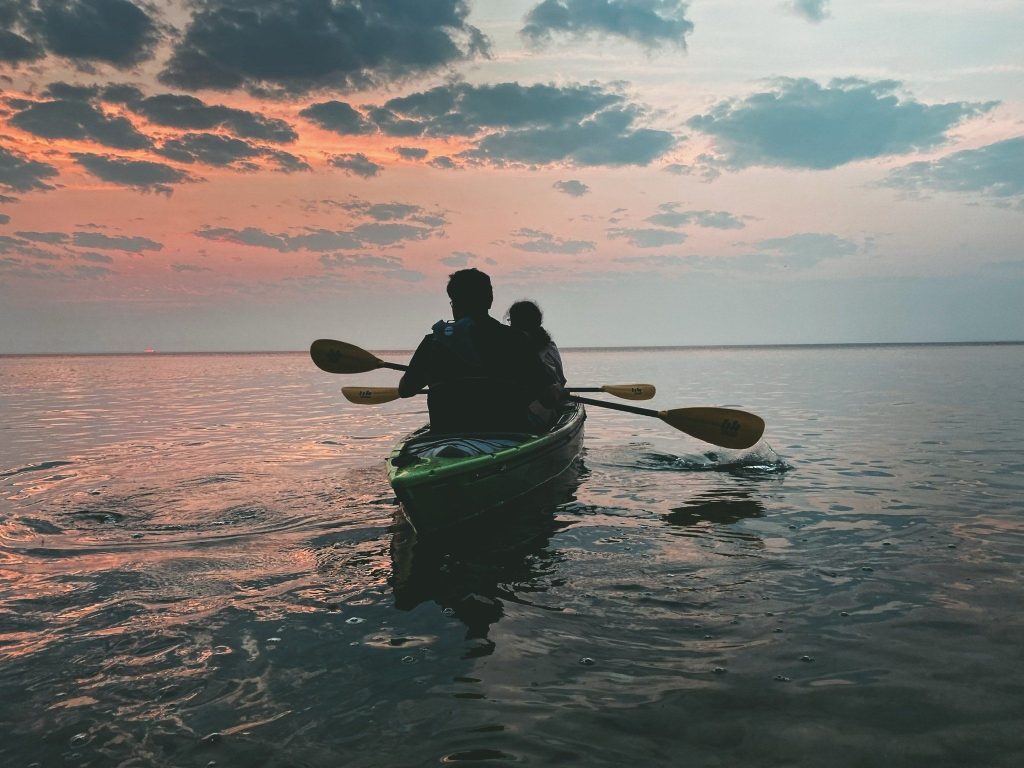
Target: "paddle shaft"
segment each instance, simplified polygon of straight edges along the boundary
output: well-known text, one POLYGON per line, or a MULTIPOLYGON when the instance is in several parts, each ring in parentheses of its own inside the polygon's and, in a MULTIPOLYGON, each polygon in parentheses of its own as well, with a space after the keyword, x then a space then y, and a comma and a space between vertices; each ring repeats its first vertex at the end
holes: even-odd
MULTIPOLYGON (((569 399, 585 404, 612 409, 635 414, 660 418, 660 412, 652 409, 644 408, 588 398, 581 397, 573 395, 569 399)), ((570 388, 569 392, 578 391, 596 391, 590 388, 579 388, 581 389, 570 388)))

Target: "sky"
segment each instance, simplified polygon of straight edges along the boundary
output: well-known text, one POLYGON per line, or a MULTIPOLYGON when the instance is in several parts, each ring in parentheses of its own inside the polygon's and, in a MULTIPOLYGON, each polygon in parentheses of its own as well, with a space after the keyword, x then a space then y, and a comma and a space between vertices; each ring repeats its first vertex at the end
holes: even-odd
POLYGON ((444 289, 448 273, 475 266, 493 277, 496 318, 522 297, 540 302, 546 326, 562 347, 1023 340, 1024 324, 1024 4, 1018 0, 98 0, 0 0, 0 353, 301 350, 317 337, 336 338, 374 349, 409 349, 450 309, 444 289))

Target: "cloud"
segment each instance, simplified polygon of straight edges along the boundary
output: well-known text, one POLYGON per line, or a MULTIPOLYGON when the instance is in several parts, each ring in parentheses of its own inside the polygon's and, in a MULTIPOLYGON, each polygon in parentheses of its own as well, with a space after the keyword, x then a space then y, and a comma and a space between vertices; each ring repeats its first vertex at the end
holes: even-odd
POLYGON ((401 260, 393 256, 333 254, 320 256, 320 261, 326 270, 361 268, 369 269, 376 274, 409 282, 419 282, 426 279, 426 275, 417 271, 406 269, 401 260))
POLYGON ((814 23, 819 23, 829 16, 829 7, 830 0, 792 0, 789 7, 795 13, 814 23))
POLYGON ((639 114, 634 108, 606 110, 576 125, 553 128, 540 128, 489 134, 480 141, 476 149, 464 152, 460 156, 500 165, 511 163, 532 165, 564 162, 579 166, 605 166, 646 165, 670 149, 675 143, 674 137, 667 132, 632 127, 639 114))
POLYGON ((454 268, 464 268, 479 258, 477 254, 466 251, 453 251, 449 256, 441 258, 440 261, 443 265, 454 268))
POLYGON ((324 129, 332 131, 342 135, 362 135, 375 133, 378 129, 359 112, 347 103, 334 100, 315 104, 303 109, 299 114, 324 129))
MULTIPOLYGON (((0 194, 0 204, 9 204, 18 202, 18 198, 6 195, 0 194)), ((3 155, 3 149, 4 148, 0 147, 0 173, 2 173, 3 155)), ((1 179, 0 181, 0 185, 4 185, 1 179)))
POLYGON ((661 229, 645 228, 621 228, 617 229, 609 229, 607 233, 610 239, 625 239, 633 246, 639 248, 654 248, 680 244, 687 239, 687 233, 661 229))
POLYGON ((320 253, 339 250, 354 250, 370 247, 391 247, 405 242, 421 240, 445 234, 439 223, 424 224, 390 221, 373 221, 360 224, 348 230, 306 229, 297 234, 283 233, 271 233, 257 227, 248 227, 240 230, 220 227, 205 227, 193 232, 196 236, 206 239, 272 249, 281 252, 311 251, 320 253))
POLYGON ((211 271, 210 268, 200 265, 188 263, 179 263, 175 264, 171 264, 170 269, 177 273, 192 273, 207 272, 211 271))
POLYGON ((116 250, 134 253, 141 253, 147 251, 159 251, 163 249, 163 244, 140 236, 108 236, 101 233, 91 232, 74 232, 71 242, 77 247, 85 247, 103 250, 116 250))
POLYGON ((383 166, 373 162, 365 155, 361 153, 354 153, 352 154, 344 154, 333 156, 330 160, 330 164, 335 167, 343 170, 350 174, 354 174, 366 178, 370 178, 376 176, 383 170, 383 166))
POLYGON ((97 279, 105 277, 112 274, 116 274, 115 271, 107 267, 77 264, 72 266, 71 271, 71 276, 87 279, 97 279))
POLYGON ((1003 202, 1014 202, 1024 211, 1024 135, 973 149, 959 151, 933 161, 915 162, 891 171, 882 185, 915 193, 926 190, 973 194, 1003 202))
POLYGON ((77 255, 80 259, 96 263, 112 263, 113 259, 110 255, 93 252, 82 252, 77 255))
MULTIPOLYGON (((675 145, 675 138, 667 132, 637 127, 645 114, 638 106, 628 103, 623 94, 594 85, 522 85, 512 82, 487 85, 452 83, 389 100, 379 107, 366 107, 361 113, 343 102, 325 102, 309 106, 303 113, 322 127, 346 135, 373 133, 406 138, 465 138, 476 145, 458 156, 463 159, 497 165, 512 163, 532 164, 571 163, 578 165, 645 165, 675 145)), ((446 168, 455 164, 437 157, 431 164, 446 168)))
POLYGON ((741 229, 745 227, 744 222, 733 214, 725 211, 695 210, 679 211, 679 203, 666 203, 659 206, 660 213, 651 216, 644 220, 657 226, 677 228, 691 224, 695 224, 702 227, 720 229, 741 229))
POLYGON ((62 244, 68 242, 69 237, 66 233, 53 231, 42 232, 30 231, 20 231, 15 233, 18 237, 35 242, 41 242, 49 244, 62 244))
POLYGON ((964 121, 989 111, 997 104, 957 102, 931 105, 895 95, 900 83, 893 81, 870 82, 852 78, 833 81, 824 87, 809 79, 780 79, 773 90, 754 94, 744 99, 720 102, 708 113, 690 119, 686 125, 714 137, 724 162, 732 168, 759 166, 816 169, 831 169, 851 162, 931 148, 946 141, 948 131, 964 121))
POLYGON ((172 166, 152 161, 139 161, 116 157, 105 156, 88 153, 72 153, 75 161, 93 175, 105 181, 135 189, 142 192, 153 192, 170 196, 173 190, 171 185, 192 182, 199 180, 185 172, 172 166))
POLYGON ((284 120, 267 117, 259 113, 218 105, 210 105, 193 96, 174 94, 163 94, 142 98, 141 92, 114 88, 106 90, 103 95, 113 101, 123 101, 131 111, 158 125, 189 130, 208 131, 221 127, 239 137, 277 143, 290 143, 296 141, 298 136, 294 129, 284 120))
POLYGON ((456 169, 458 166, 449 156, 443 155, 441 156, 437 156, 428 162, 428 164, 436 168, 444 170, 449 170, 456 169))
POLYGON ((827 259, 849 256, 859 252, 856 242, 828 233, 801 233, 785 237, 762 240, 754 244, 758 253, 731 257, 726 260, 729 265, 735 268, 752 271, 773 271, 783 269, 807 269, 827 259))
POLYGON ((589 241, 575 240, 566 240, 544 231, 526 228, 522 228, 512 233, 513 237, 518 238, 518 242, 514 242, 510 245, 518 250, 539 253, 577 254, 594 250, 595 244, 589 241))
POLYGON ((394 151, 402 157, 407 159, 420 160, 424 159, 429 154, 429 150, 423 148, 398 146, 394 148, 394 151))
POLYGON ((379 222, 408 220, 432 227, 440 227, 448 223, 446 218, 441 213, 429 213, 420 206, 395 202, 385 203, 373 203, 363 200, 356 199, 345 203, 335 203, 341 208, 351 213, 379 222))
POLYGON ((45 50, 83 66, 93 62, 107 64, 119 69, 129 69, 150 58, 163 36, 157 23, 141 5, 127 0, 17 0, 0 6, 0 19, 9 29, 0 40, 0 59, 15 63, 40 59, 45 50))
POLYGON ((71 100, 59 99, 54 101, 34 102, 16 112, 7 120, 10 124, 34 135, 50 139, 69 139, 89 141, 117 149, 146 149, 153 143, 148 137, 136 130, 131 121, 123 117, 112 117, 86 101, 77 99, 71 100))
POLYGON ((573 197, 582 197, 590 192, 590 187, 578 180, 567 180, 565 181, 558 181, 553 184, 553 187, 566 194, 573 197))
POLYGON ((245 171, 255 171, 260 169, 260 165, 251 160, 265 158, 277 163, 277 170, 284 172, 308 171, 312 168, 301 158, 283 151, 250 143, 238 138, 209 133, 187 133, 177 138, 166 140, 157 153, 175 161, 186 163, 201 163, 214 166, 229 167, 245 171))
POLYGON ((10 30, 0 28, 0 62, 17 66, 22 63, 38 60, 44 56, 45 52, 41 45, 10 30))
POLYGON ((520 33, 529 43, 540 44, 547 42, 555 35, 566 35, 578 38, 586 37, 592 34, 623 37, 648 48, 669 44, 685 49, 687 35, 693 31, 694 26, 686 17, 689 3, 679 0, 544 0, 530 10, 520 33))
MULTIPOLYGON (((55 167, 46 163, 29 159, 25 156, 15 151, 9 150, 0 144, 0 187, 19 192, 29 192, 35 190, 54 190, 54 186, 47 184, 44 180, 60 175, 55 167)), ((8 198, 3 202, 11 202, 13 198, 8 198)))
POLYGON ((297 94, 320 88, 347 90, 363 89, 432 72, 488 51, 488 42, 480 31, 466 22, 470 7, 462 0, 400 0, 336 0, 204 0, 197 8, 159 78, 164 82, 190 90, 246 88, 254 92, 269 92, 275 95, 297 94))
POLYGON ((11 219, 9 215, 4 214, 0 214, 0 224, 4 225, 9 223, 11 219))

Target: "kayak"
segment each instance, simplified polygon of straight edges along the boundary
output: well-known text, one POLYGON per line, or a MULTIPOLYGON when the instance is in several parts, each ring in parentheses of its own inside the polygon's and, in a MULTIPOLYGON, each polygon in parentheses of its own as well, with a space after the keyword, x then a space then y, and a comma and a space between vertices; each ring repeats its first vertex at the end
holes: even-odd
POLYGON ((543 434, 511 433, 481 433, 446 435, 431 434, 428 425, 411 434, 394 447, 387 461, 388 477, 406 518, 418 534, 450 527, 486 513, 491 513, 547 485, 570 469, 580 455, 586 414, 582 404, 568 401, 562 408, 552 428, 543 434))

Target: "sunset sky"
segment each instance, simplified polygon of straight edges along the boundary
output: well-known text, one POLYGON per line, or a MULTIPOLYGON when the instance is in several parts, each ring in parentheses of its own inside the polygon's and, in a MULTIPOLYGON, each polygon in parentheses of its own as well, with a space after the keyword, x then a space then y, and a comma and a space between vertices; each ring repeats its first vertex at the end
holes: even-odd
POLYGON ((1024 2, 1015 0, 551 0, 0 0, 0 352, 299 350, 321 336, 379 349, 410 348, 448 310, 445 277, 457 268, 473 265, 492 274, 498 317, 516 298, 538 299, 561 346, 612 346, 1024 339, 1024 2))

